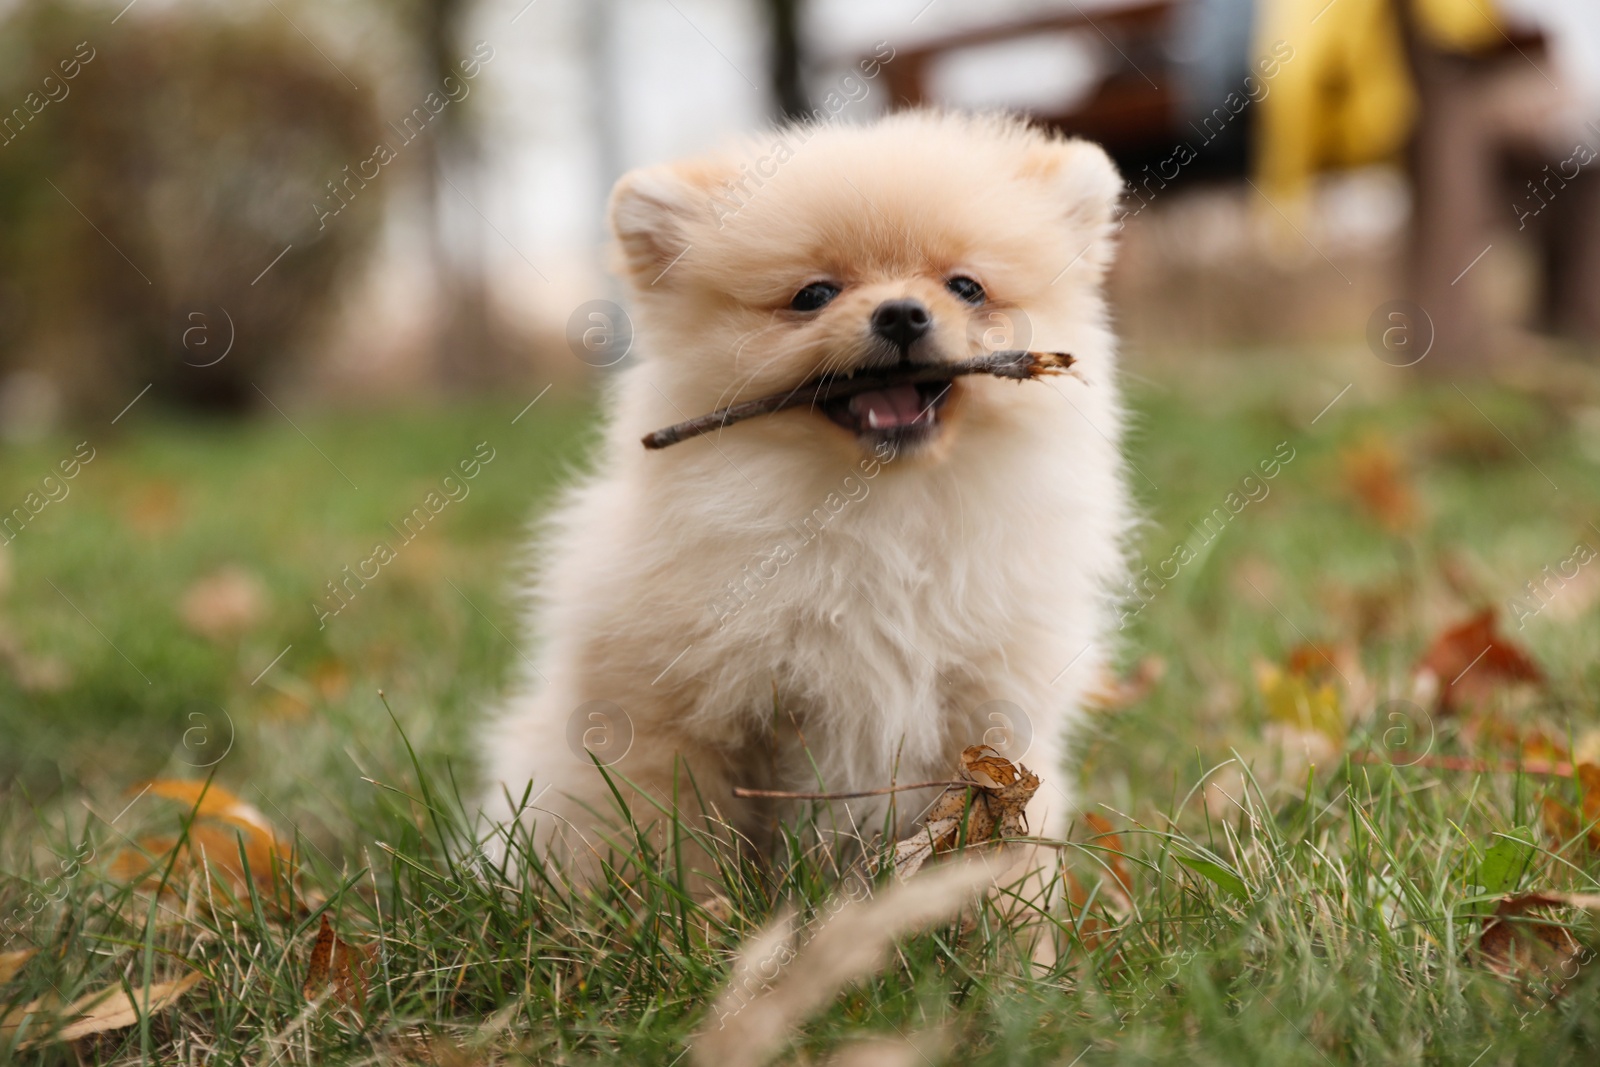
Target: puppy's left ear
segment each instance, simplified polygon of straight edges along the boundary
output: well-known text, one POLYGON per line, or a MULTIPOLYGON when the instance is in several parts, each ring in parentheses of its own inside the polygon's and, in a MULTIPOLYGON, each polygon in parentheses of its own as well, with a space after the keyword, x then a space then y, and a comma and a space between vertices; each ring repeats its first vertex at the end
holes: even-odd
POLYGON ((622 270, 638 288, 647 288, 657 283, 692 247, 696 226, 711 210, 710 183, 714 180, 712 174, 680 164, 642 168, 628 172, 617 182, 610 197, 609 222, 620 249, 622 270))

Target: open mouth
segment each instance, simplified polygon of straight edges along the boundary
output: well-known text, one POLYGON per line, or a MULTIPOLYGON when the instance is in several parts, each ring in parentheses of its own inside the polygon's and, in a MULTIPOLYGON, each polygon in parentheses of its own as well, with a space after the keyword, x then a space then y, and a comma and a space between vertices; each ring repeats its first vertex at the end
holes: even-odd
POLYGON ((829 399, 819 404, 819 410, 836 424, 861 436, 881 438, 902 438, 925 435, 935 428, 955 386, 952 381, 905 382, 885 383, 880 381, 864 382, 862 391, 829 399))

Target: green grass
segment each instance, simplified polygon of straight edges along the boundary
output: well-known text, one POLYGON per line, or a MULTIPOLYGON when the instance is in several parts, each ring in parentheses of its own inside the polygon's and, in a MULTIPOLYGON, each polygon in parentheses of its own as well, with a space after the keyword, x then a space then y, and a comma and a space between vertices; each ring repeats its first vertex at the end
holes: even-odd
MULTIPOLYGON (((302 434, 274 412, 248 424, 180 423, 138 406, 119 423, 0 453, 0 503, 9 508, 85 438, 96 459, 8 545, 0 634, 7 638, 0 704, 0 950, 41 949, 0 993, 0 1008, 201 969, 208 979, 172 1009, 88 1045, 0 1049, 27 1062, 452 1062, 451 1055, 557 1062, 673 1063, 725 979, 732 951, 784 903, 815 911, 840 884, 836 866, 798 839, 776 865, 730 864, 727 905, 712 915, 679 888, 672 857, 649 857, 586 898, 488 887, 453 858, 469 853, 455 798, 471 790, 470 726, 518 664, 514 586, 524 525, 582 458, 592 412, 552 393, 513 425, 525 401, 435 410, 293 414, 302 434), (173 873, 184 894, 151 895, 109 876, 108 863, 131 837, 181 832, 183 807, 147 796, 119 817, 135 782, 212 775, 293 837, 299 876, 290 910, 267 891, 237 901, 173 873), (323 629, 311 603, 484 440, 496 458, 323 629), (309 1007, 300 990, 321 913, 350 941, 379 946, 363 1014, 309 1007), (190 584, 229 564, 246 568, 266 587, 266 607, 242 634, 212 641, 188 630, 177 605, 190 584), (71 878, 51 879, 60 859, 87 845, 96 856, 71 878)), ((1600 863, 1580 846, 1558 851, 1539 826, 1544 796, 1576 800, 1576 784, 1532 776, 1364 766, 1345 756, 1395 748, 1375 704, 1411 697, 1411 668, 1435 632, 1484 603, 1503 603, 1582 540, 1599 549, 1600 376, 1592 370, 1546 367, 1511 386, 1429 383, 1358 353, 1281 351, 1146 360, 1132 366, 1135 484, 1149 512, 1144 559, 1158 561, 1283 441, 1295 451, 1269 488, 1152 599, 1124 634, 1128 659, 1160 655, 1167 672, 1144 699, 1092 720, 1075 776, 1085 807, 1111 819, 1133 859, 1133 910, 1093 931, 1061 917, 1069 949, 1048 973, 1021 965, 1015 929, 997 910, 908 939, 878 977, 850 987, 803 1030, 787 1062, 822 1062, 852 1037, 923 1033, 932 1063, 1593 1063, 1600 1045, 1600 979, 1587 963, 1558 997, 1528 975, 1508 980, 1475 962, 1484 853, 1525 826, 1541 847, 1505 888, 1596 889, 1600 863), (1344 754, 1299 769, 1276 740, 1253 671, 1305 642, 1348 647, 1344 754), (1421 518, 1401 534, 1385 530, 1343 488, 1344 455, 1375 438, 1388 442, 1413 479, 1421 518), (1202 782, 1242 777, 1241 804, 1204 801, 1202 782)), ((1576 584, 1516 635, 1550 676, 1538 695, 1500 708, 1500 721, 1576 741, 1600 725, 1600 616, 1576 584)), ((1469 741, 1461 720, 1418 715, 1434 754, 1515 755, 1469 741)), ((1099 853, 1081 827, 1064 854, 1090 887, 1099 853)), ((1587 918, 1568 913, 1581 942, 1597 941, 1587 918)))

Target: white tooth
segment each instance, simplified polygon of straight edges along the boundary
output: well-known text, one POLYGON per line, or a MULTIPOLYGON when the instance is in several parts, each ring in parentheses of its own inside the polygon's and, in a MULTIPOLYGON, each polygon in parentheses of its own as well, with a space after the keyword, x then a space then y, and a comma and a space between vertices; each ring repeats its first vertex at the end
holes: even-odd
POLYGON ((867 412, 867 420, 870 428, 874 429, 878 428, 878 418, 875 409, 869 408, 867 412))

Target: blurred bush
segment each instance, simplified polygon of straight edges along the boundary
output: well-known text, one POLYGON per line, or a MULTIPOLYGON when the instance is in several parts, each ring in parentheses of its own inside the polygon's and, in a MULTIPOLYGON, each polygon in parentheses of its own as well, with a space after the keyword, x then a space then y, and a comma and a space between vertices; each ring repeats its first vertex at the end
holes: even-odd
MULTIPOLYGON (((48 377, 72 413, 115 412, 152 381, 168 400, 207 408, 234 409, 260 399, 252 384, 293 358, 340 297, 336 282, 370 251, 382 211, 363 210, 320 222, 310 203, 332 198, 327 184, 370 154, 380 125, 371 104, 280 19, 273 25, 209 14, 130 15, 113 26, 107 10, 25 0, 0 30, 0 374, 48 377)), ((380 182, 358 194, 374 200, 384 195, 380 182)))

